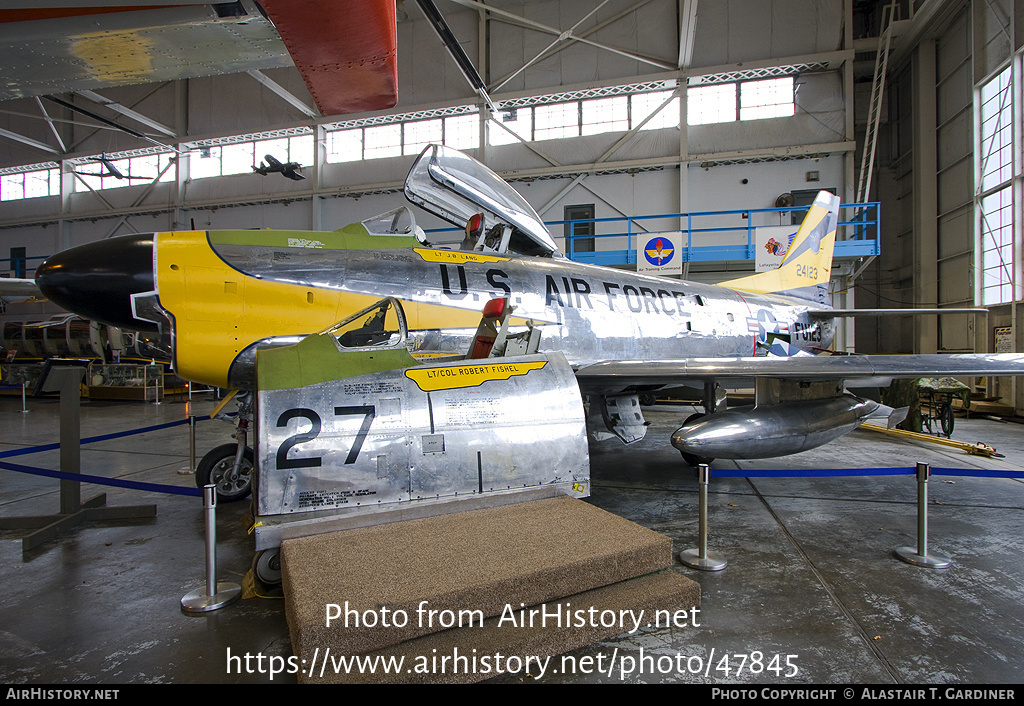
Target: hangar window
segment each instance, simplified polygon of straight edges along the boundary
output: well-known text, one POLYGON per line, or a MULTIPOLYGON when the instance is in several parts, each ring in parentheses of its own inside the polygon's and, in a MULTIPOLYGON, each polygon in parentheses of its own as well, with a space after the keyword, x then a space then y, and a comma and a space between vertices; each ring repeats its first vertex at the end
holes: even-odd
MULTIPOLYGON (((663 105, 673 93, 672 91, 661 91, 657 92, 638 94, 631 96, 631 111, 632 127, 639 125, 653 112, 663 105)), ((679 127, 679 98, 675 97, 651 119, 639 129, 643 130, 650 130, 679 127)))
POLYGON ((585 100, 581 102, 582 108, 582 135, 590 135, 616 131, 627 131, 629 127, 629 100, 627 96, 613 96, 615 97, 585 100))
POLYGON ((736 121, 736 95, 737 83, 726 83, 707 86, 690 87, 687 92, 687 124, 696 125, 736 121))
POLYGON ((201 148, 198 151, 191 154, 189 162, 189 176, 194 179, 220 176, 221 172, 221 147, 217 146, 201 148))
POLYGON ((364 128, 364 159, 370 159, 401 156, 402 152, 402 123, 395 123, 364 128))
MULTIPOLYGON (((252 167, 268 152, 263 152, 257 157, 254 143, 247 142, 238 144, 226 145, 221 148, 220 175, 230 175, 252 173, 252 167)), ((262 145, 272 153, 275 145, 271 143, 262 145)))
POLYGON ((60 191, 60 170, 54 167, 45 169, 33 169, 0 173, 0 201, 16 200, 46 196, 59 195, 60 191))
POLYGON ((1015 81, 1013 67, 1008 67, 983 85, 977 92, 979 123, 979 144, 977 152, 977 179, 979 184, 977 202, 979 240, 977 254, 980 275, 976 288, 976 301, 982 305, 1006 303, 1022 298, 1020 262, 1015 256, 1020 226, 1015 215, 1020 207, 1015 202, 1016 183, 1021 181, 1020 165, 1015 166, 1014 124, 1021 119, 1014 116, 1015 81))
POLYGON ((554 139, 579 136, 580 132, 579 102, 572 102, 538 106, 534 108, 534 140, 554 139))
POLYGON ((404 155, 418 155, 429 143, 439 143, 443 142, 444 127, 442 118, 409 122, 404 124, 404 155))
POLYGON ((691 125, 695 125, 752 120, 776 117, 787 117, 795 115, 795 80, 792 75, 773 78, 695 86, 688 89, 687 121, 691 125))
POLYGON ((444 138, 443 143, 447 146, 457 149, 478 149, 480 140, 479 129, 479 113, 469 114, 444 118, 444 138))
POLYGON ((243 173, 249 170, 269 153, 281 162, 296 162, 304 167, 312 164, 314 159, 314 139, 312 134, 306 135, 296 135, 255 141, 252 159, 247 169, 241 169, 237 172, 230 173, 243 173))
POLYGON ((786 117, 793 116, 795 112, 794 89, 794 80, 792 76, 752 81, 747 81, 740 84, 740 120, 751 120, 778 117, 786 117))
POLYGON ((525 141, 530 141, 532 137, 532 117, 533 109, 529 107, 503 109, 492 121, 500 122, 502 126, 491 126, 489 130, 488 141, 490 145, 506 145, 518 142, 517 136, 525 141))
POLYGON ((331 163, 358 161, 362 160, 363 140, 363 133, 361 128, 340 130, 328 132, 326 136, 327 151, 326 160, 331 163))
POLYGON ((172 163, 173 153, 159 153, 129 158, 129 173, 134 177, 151 180, 160 175, 159 182, 172 182, 175 178, 175 169, 172 163))
MULTIPOLYGON (((195 179, 253 173, 253 167, 263 162, 268 154, 283 163, 296 162, 303 166, 312 165, 314 157, 314 137, 308 129, 297 135, 295 129, 287 131, 236 136, 222 139, 213 144, 200 142, 189 158, 189 177, 195 179)), ((162 180, 172 179, 174 174, 165 174, 162 180)))
POLYGON ((91 188, 95 190, 117 188, 149 183, 158 178, 163 182, 173 181, 176 175, 172 162, 173 153, 168 152, 156 154, 145 154, 128 157, 104 156, 105 162, 101 161, 100 156, 85 158, 73 161, 73 169, 76 175, 76 183, 73 188, 80 190, 91 188), (111 169, 116 170, 116 175, 111 169))

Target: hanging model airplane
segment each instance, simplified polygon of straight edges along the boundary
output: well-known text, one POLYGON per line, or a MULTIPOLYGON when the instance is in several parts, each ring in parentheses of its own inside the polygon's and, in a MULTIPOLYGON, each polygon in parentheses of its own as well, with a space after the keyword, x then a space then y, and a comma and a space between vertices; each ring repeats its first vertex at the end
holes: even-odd
POLYGON ((123 174, 107 156, 106 153, 101 153, 100 157, 90 158, 90 161, 94 161, 99 163, 101 167, 100 172, 90 172, 76 171, 76 173, 82 176, 109 177, 113 177, 119 180, 138 180, 153 181, 153 177, 131 176, 123 174))
POLYGON ((298 171, 303 166, 297 162, 289 162, 283 163, 270 154, 266 154, 264 159, 259 166, 253 166, 253 171, 261 175, 265 176, 270 173, 279 173, 288 178, 296 181, 305 179, 305 176, 298 171))
MULTIPOLYGON (((830 345, 834 317, 856 312, 831 310, 827 291, 839 211, 838 197, 819 192, 779 269, 711 286, 571 262, 561 255, 543 223, 526 200, 487 167, 454 149, 431 145, 415 161, 404 188, 410 201, 466 229, 462 250, 431 248, 406 207, 332 232, 284 231, 196 231, 141 234, 90 243, 52 256, 37 271, 38 284, 49 299, 85 317, 125 328, 170 330, 174 341, 174 367, 181 377, 221 387, 258 388, 255 366, 258 352, 294 344, 385 298, 398 299, 407 330, 399 339, 382 337, 419 358, 480 352, 479 316, 487 301, 502 298, 513 311, 506 316, 508 331, 540 339, 531 349, 568 360, 580 391, 600 407, 606 426, 626 443, 642 439, 646 430, 636 394, 667 386, 695 388, 703 399, 705 414, 684 423, 671 439, 687 460, 772 457, 814 448, 848 432, 869 416, 888 415, 893 411, 847 392, 846 387, 877 386, 894 377, 1024 374, 1023 355, 937 355, 823 356, 811 354, 830 345), (755 387, 756 406, 720 412, 720 385, 755 387)), ((306 407, 297 407, 315 429, 289 438, 280 461, 290 462, 321 433, 306 407)), ((345 378, 394 365, 417 365, 408 355, 349 371, 318 372, 313 376, 345 378)))

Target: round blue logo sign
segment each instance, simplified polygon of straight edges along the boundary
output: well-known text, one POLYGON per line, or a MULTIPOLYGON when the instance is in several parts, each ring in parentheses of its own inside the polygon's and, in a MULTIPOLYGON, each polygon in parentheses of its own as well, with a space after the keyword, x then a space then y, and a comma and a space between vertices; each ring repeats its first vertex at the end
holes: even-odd
POLYGON ((675 250, 672 243, 668 238, 661 236, 655 236, 648 241, 644 249, 644 254, 646 259, 651 265, 658 266, 664 266, 671 262, 675 254, 675 250))

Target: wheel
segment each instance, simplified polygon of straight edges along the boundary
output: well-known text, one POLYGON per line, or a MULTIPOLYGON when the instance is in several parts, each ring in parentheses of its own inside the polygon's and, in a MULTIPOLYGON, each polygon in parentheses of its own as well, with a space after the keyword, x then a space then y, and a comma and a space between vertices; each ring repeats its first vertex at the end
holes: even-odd
POLYGON ((657 401, 657 396, 653 393, 639 393, 639 401, 642 406, 651 406, 655 405, 657 401))
POLYGON ((941 406, 939 412, 940 423, 943 434, 949 439, 954 427, 954 417, 952 404, 946 403, 941 406))
POLYGON ((255 577, 266 586, 277 586, 282 583, 281 572, 280 553, 280 549, 268 549, 257 553, 254 558, 252 567, 255 577))
MULTIPOLYGON (((701 464, 706 464, 710 465, 714 459, 709 457, 705 457, 684 452, 680 452, 685 463, 696 469, 701 464)), ((685 420, 682 427, 688 426, 707 416, 705 413, 694 413, 685 420)))
POLYGON ((233 502, 245 498, 251 491, 252 472, 254 465, 254 456, 251 447, 246 447, 240 470, 237 476, 233 475, 234 464, 237 451, 237 443, 227 443, 214 448, 203 457, 197 467, 195 477, 197 487, 201 488, 210 483, 215 484, 218 502, 233 502))

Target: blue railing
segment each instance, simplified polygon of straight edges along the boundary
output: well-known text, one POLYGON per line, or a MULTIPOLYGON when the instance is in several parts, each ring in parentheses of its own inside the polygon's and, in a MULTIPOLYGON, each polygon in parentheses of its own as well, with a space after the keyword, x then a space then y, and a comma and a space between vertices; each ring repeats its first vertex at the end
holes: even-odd
POLYGON ((29 257, 0 258, 0 271, 7 270, 10 277, 25 278, 30 278, 34 276, 35 267, 29 262, 39 261, 34 264, 40 264, 49 256, 33 256, 29 257), (2 263, 7 263, 6 266, 2 263))
MULTIPOLYGON (((544 222, 549 228, 569 226, 569 236, 554 236, 564 241, 563 252, 574 261, 603 265, 627 265, 636 263, 636 246, 640 238, 648 239, 660 233, 680 233, 684 241, 681 254, 683 262, 745 261, 755 259, 755 232, 758 227, 789 224, 781 221, 791 213, 806 211, 807 207, 733 210, 552 221, 544 222), (644 228, 643 222, 676 221, 680 226, 655 229, 644 228), (575 234, 580 224, 594 224, 594 233, 575 234), (583 241, 592 241, 594 251, 579 249, 583 241), (707 244, 709 239, 734 241, 721 244, 707 244), (734 219, 741 222, 735 224, 729 223, 734 219), (618 249, 622 244, 624 239, 625 249, 618 249), (602 249, 602 243, 607 243, 608 247, 602 249)), ((877 255, 880 251, 879 202, 842 204, 834 256, 838 258, 854 258, 877 255)), ((427 233, 456 232, 460 229, 429 229, 427 233)))

